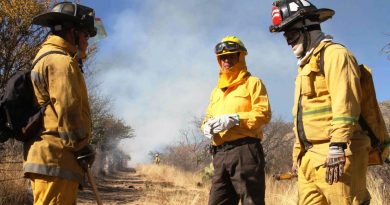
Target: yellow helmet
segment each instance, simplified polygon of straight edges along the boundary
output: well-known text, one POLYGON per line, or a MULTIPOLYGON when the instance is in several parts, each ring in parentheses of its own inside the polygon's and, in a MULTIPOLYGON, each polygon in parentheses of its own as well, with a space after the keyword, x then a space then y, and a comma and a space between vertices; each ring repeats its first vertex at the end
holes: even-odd
POLYGON ((238 38, 234 36, 227 36, 223 38, 220 43, 218 43, 215 47, 215 52, 217 55, 217 56, 234 53, 241 52, 243 52, 246 56, 247 54, 247 50, 244 45, 242 41, 238 38))

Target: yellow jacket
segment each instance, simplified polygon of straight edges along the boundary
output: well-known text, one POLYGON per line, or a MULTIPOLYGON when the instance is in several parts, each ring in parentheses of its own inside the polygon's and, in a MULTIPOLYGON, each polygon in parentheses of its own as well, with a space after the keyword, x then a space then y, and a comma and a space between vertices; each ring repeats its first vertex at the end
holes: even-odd
POLYGON ((240 121, 240 126, 235 126, 227 130, 214 135, 213 145, 219 145, 228 141, 233 141, 245 137, 252 137, 262 139, 263 134, 262 129, 263 126, 271 120, 271 110, 265 86, 260 79, 250 76, 240 84, 227 88, 224 93, 218 86, 212 91, 204 122, 208 120, 207 119, 221 115, 238 113, 240 121))
POLYGON ((313 56, 319 56, 322 48, 330 42, 321 42, 313 51, 311 54, 303 59, 298 69, 298 74, 295 81, 295 97, 293 111, 295 125, 294 130, 296 138, 293 153, 293 159, 295 164, 299 163, 299 159, 305 152, 305 141, 307 141, 306 150, 314 153, 316 165, 324 164, 328 151, 329 143, 334 142, 347 143, 348 147, 346 151, 347 156, 351 154, 350 146, 353 141, 360 141, 359 146, 369 149, 369 141, 368 137, 364 135, 358 123, 358 118, 360 114, 361 89, 360 82, 360 70, 356 61, 352 53, 342 46, 337 44, 327 47, 323 55, 324 58, 323 71, 325 75, 320 71, 319 64, 319 57, 315 58, 313 56), (304 134, 298 131, 301 129, 299 124, 303 125, 304 134), (303 111, 299 114, 299 109, 303 111))
POLYGON ((46 108, 43 119, 43 131, 40 137, 30 142, 25 142, 25 153, 24 172, 28 177, 28 173, 34 173, 52 176, 57 176, 65 179, 78 181, 82 180, 83 173, 82 169, 77 162, 74 153, 88 144, 91 136, 91 117, 87 94, 86 86, 83 75, 78 64, 77 49, 60 37, 52 35, 47 38, 37 55, 36 59, 46 52, 55 50, 64 52, 67 55, 57 54, 51 54, 44 57, 36 64, 31 73, 31 77, 33 84, 35 95, 39 104, 41 105, 50 100, 51 102, 46 108))

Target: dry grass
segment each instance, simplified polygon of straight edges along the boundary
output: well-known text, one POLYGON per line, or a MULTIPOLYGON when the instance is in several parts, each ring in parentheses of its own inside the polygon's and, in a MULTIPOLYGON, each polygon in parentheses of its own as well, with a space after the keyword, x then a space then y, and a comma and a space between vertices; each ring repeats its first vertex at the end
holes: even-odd
POLYGON ((0 152, 0 205, 19 204, 23 204, 26 198, 27 194, 27 185, 28 181, 23 178, 22 166, 22 162, 21 144, 16 142, 14 143, 10 142, 10 141, 2 145, 0 152))
POLYGON ((144 165, 137 167, 138 174, 139 172, 146 180, 146 189, 144 195, 137 204, 150 205, 180 205, 185 204, 192 205, 207 204, 208 192, 210 185, 201 183, 202 176, 201 173, 193 173, 181 171, 170 166, 164 165, 144 165))
POLYGON ((277 181, 272 178, 272 176, 266 175, 266 186, 265 201, 267 205, 296 205, 297 203, 298 197, 297 192, 298 194, 296 183, 296 179, 280 181, 277 181))
MULTIPOLYGON (((203 184, 199 186, 202 176, 198 173, 192 173, 180 171, 172 167, 164 165, 157 166, 155 165, 142 165, 137 168, 138 173, 147 179, 146 190, 145 196, 136 204, 143 205, 177 205, 181 204, 196 205, 200 205, 207 204, 208 194, 210 188, 210 184, 203 184)), ((266 196, 265 200, 267 205, 293 205, 297 204, 298 197, 297 192, 297 180, 276 181, 270 176, 266 176, 266 196)), ((378 205, 383 205, 390 204, 387 198, 389 194, 383 192, 385 185, 372 177, 369 173, 368 176, 368 188, 372 198, 371 204, 378 205)))
MULTIPOLYGON (((142 197, 133 204, 142 205, 200 205, 207 204, 210 186, 210 182, 202 183, 202 173, 194 173, 181 171, 173 167, 165 165, 143 165, 137 167, 137 171, 145 180, 145 189, 143 189, 142 197)), ((18 152, 6 152, 3 149, 0 153, 0 166, 0 180, 14 179, 16 180, 2 181, 0 184, 0 205, 11 204, 23 204, 26 196, 27 180, 22 179, 21 163, 3 163, 6 162, 18 162, 22 158, 18 152)), ((297 192, 296 179, 284 181, 276 181, 270 176, 266 176, 266 205, 292 205, 297 203, 297 192)), ((383 182, 381 179, 368 173, 368 188, 372 196, 371 204, 378 205, 383 205, 390 204, 390 193, 386 192, 388 184, 383 182)), ((113 192, 109 194, 114 195, 118 193, 113 192)))
POLYGON ((367 186, 369 191, 371 195, 371 204, 376 205, 386 205, 390 204, 390 192, 389 194, 386 190, 386 186, 390 186, 389 184, 383 182, 383 180, 379 178, 375 178, 370 172, 367 177, 367 186))

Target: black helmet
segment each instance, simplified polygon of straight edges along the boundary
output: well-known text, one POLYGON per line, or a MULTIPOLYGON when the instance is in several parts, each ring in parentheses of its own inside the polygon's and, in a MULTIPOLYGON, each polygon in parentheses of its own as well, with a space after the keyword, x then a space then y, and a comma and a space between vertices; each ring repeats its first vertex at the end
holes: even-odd
POLYGON ((279 32, 284 31, 291 25, 295 23, 299 20, 305 19, 309 19, 320 23, 327 20, 332 17, 335 13, 333 10, 324 8, 318 9, 311 3, 307 0, 281 0, 273 2, 272 15, 272 24, 269 28, 270 32, 279 32))
POLYGON ((54 5, 51 11, 46 13, 41 14, 33 18, 32 24, 48 27, 54 28, 58 25, 64 25, 69 22, 70 24, 77 28, 86 29, 91 37, 95 36, 97 31, 94 25, 95 18, 95 14, 93 9, 82 5, 70 2, 61 2, 54 5))

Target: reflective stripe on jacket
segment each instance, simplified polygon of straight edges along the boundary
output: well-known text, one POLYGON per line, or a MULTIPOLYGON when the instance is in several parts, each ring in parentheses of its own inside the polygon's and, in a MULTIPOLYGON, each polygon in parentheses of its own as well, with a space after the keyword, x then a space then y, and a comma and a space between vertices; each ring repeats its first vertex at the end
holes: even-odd
POLYGON ((358 121, 360 113, 361 90, 360 83, 360 70, 356 61, 352 53, 342 46, 336 44, 327 47, 323 55, 324 59, 324 73, 321 72, 319 66, 319 57, 321 49, 330 42, 321 42, 307 58, 303 59, 301 65, 298 69, 298 74, 295 81, 295 97, 293 111, 295 125, 294 130, 296 136, 296 140, 293 153, 294 163, 298 162, 299 155, 301 155, 306 151, 302 139, 305 138, 314 147, 308 150, 318 154, 319 158, 318 163, 324 163, 328 151, 329 143, 336 142, 349 143, 356 133, 361 131, 358 121), (299 135, 297 123, 301 120, 305 137, 299 135), (301 101, 302 111, 300 116, 298 111, 300 99, 301 101), (320 144, 326 144, 319 148, 320 144), (318 57, 314 59, 313 55, 318 57))
POLYGON ((221 89, 217 87, 212 91, 205 119, 204 121, 212 117, 215 117, 221 115, 238 113, 240 121, 240 126, 235 126, 226 131, 223 131, 214 135, 214 145, 219 145, 228 141, 233 141, 245 137, 253 137, 261 139, 263 138, 262 127, 271 120, 271 110, 266 89, 261 80, 255 77, 251 76, 242 83, 232 87, 227 88, 224 93, 221 89))
POLYGON ((46 107, 43 120, 43 131, 40 137, 30 142, 25 143, 25 152, 24 173, 34 173, 53 176, 57 176, 66 179, 80 181, 82 180, 83 173, 82 169, 77 162, 74 153, 88 144, 91 136, 91 117, 86 88, 84 78, 77 61, 76 48, 60 37, 51 35, 43 44, 36 57, 37 58, 46 52, 55 50, 64 52, 67 55, 57 54, 50 54, 41 59, 32 70, 31 77, 36 97, 39 104, 43 104, 49 100, 52 102, 46 107))

